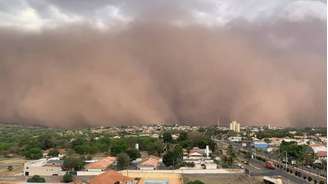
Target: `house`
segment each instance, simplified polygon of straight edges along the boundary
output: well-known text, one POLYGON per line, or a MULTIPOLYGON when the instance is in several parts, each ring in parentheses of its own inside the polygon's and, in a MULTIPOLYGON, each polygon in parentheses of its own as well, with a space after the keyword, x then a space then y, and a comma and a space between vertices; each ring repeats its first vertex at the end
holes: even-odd
POLYGON ((327 157, 327 151, 321 151, 317 152, 316 156, 317 155, 319 159, 326 159, 327 157))
POLYGON ((90 163, 85 166, 85 169, 90 172, 100 172, 106 170, 109 166, 113 165, 116 161, 116 157, 113 157, 110 156, 106 157, 100 160, 90 163))
POLYGON ((190 153, 184 154, 183 161, 187 163, 193 163, 195 169, 215 169, 217 168, 217 164, 210 158, 211 149, 210 151, 209 146, 205 146, 207 147, 205 149, 201 149, 197 147, 195 147, 188 152, 190 153))
POLYGON ((187 157, 190 159, 199 159, 205 157, 209 157, 209 156, 211 153, 211 151, 207 145, 205 149, 201 149, 197 147, 192 148, 189 152, 187 157))
POLYGON ((318 159, 323 159, 327 158, 327 147, 321 144, 314 144, 310 145, 310 146, 314 153, 315 154, 320 158, 318 159))
POLYGON ((35 175, 46 176, 55 176, 64 175, 65 173, 66 172, 62 170, 63 160, 61 160, 57 157, 49 159, 47 159, 45 158, 37 160, 29 161, 24 164, 24 176, 31 176, 35 175))
POLYGON ((136 184, 135 180, 132 178, 125 176, 118 172, 111 170, 109 171, 107 171, 91 179, 90 180, 89 184, 136 184))
POLYGON ((156 170, 158 167, 160 163, 160 158, 155 156, 149 156, 148 158, 140 162, 137 167, 139 168, 137 169, 144 170, 156 170))

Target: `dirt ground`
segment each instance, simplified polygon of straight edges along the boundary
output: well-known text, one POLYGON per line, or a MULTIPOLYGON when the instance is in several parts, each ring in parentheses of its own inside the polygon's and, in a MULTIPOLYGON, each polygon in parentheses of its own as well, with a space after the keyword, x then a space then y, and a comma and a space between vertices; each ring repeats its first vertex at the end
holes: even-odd
POLYGON ((21 175, 23 171, 24 164, 26 161, 25 159, 21 158, 6 158, 0 157, 0 177, 3 176, 14 176, 21 175), (8 166, 12 166, 13 168, 13 170, 11 171, 8 170, 8 166))
POLYGON ((206 184, 262 184, 261 177, 250 177, 242 174, 238 175, 232 174, 209 174, 203 175, 205 174, 200 175, 194 174, 183 175, 183 179, 185 184, 190 181, 198 180, 202 181, 206 184))

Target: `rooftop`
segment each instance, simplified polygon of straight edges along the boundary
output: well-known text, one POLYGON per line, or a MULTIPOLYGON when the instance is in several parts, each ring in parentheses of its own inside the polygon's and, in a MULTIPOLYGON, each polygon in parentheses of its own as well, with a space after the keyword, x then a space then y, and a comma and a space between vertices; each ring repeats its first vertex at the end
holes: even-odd
POLYGON ((88 169, 100 169, 104 170, 108 168, 107 167, 111 165, 116 161, 116 157, 112 157, 110 156, 108 157, 107 157, 98 161, 88 164, 87 164, 85 168, 88 169))

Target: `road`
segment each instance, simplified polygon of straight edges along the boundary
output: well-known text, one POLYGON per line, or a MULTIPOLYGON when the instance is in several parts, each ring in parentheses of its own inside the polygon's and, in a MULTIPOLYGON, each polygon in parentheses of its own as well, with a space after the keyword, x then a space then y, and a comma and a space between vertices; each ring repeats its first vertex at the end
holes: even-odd
MULTIPOLYGON (((273 170, 269 170, 264 167, 264 162, 262 161, 252 159, 250 163, 250 171, 254 172, 250 174, 256 175, 269 176, 279 175, 286 179, 284 180, 290 181, 289 183, 293 182, 296 183, 302 183, 306 182, 303 179, 293 175, 283 170, 279 169, 273 170)), ((219 144, 227 146, 228 144, 232 145, 234 149, 238 151, 243 150, 247 152, 254 152, 251 150, 247 150, 242 147, 240 143, 233 143, 223 140, 214 140, 219 144)), ((307 173, 313 176, 319 177, 321 180, 325 181, 326 179, 316 173, 312 172, 311 171, 299 168, 303 173, 307 173)), ((268 157, 267 155, 263 155, 257 154, 257 156, 259 156, 263 158, 265 158, 265 160, 272 159, 272 156, 268 157)), ((240 159, 244 160, 244 157, 240 159)))
POLYGON ((253 176, 281 176, 283 181, 286 183, 291 184, 305 183, 303 182, 305 181, 301 179, 287 173, 279 169, 273 169, 275 170, 265 168, 264 166, 264 162, 258 160, 252 159, 251 158, 248 165, 245 165, 245 169, 246 168, 250 171, 250 175, 253 176))

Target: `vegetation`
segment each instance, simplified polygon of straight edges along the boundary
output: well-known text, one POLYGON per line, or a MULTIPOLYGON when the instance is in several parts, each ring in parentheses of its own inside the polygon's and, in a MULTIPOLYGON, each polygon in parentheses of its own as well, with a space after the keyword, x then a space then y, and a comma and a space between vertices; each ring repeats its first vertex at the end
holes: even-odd
POLYGON ((173 166, 171 167, 175 168, 181 164, 183 160, 183 151, 181 146, 177 145, 167 151, 163 156, 163 163, 168 167, 173 166))
POLYGON ((298 161, 298 163, 310 162, 312 163, 314 161, 314 156, 311 151, 311 150, 308 146, 304 145, 297 145, 297 143, 295 142, 287 142, 283 141, 280 145, 279 150, 281 158, 283 158, 285 157, 285 153, 287 153, 287 156, 289 160, 294 160, 298 161), (310 160, 312 160, 313 158, 313 161, 310 160))
POLYGON ((205 184, 205 183, 199 180, 193 180, 195 181, 190 181, 186 184, 205 184))
POLYGON ((13 166, 11 165, 10 164, 7 168, 8 171, 12 171, 13 170, 13 166))
POLYGON ((73 176, 71 172, 66 172, 64 176, 63 175, 63 179, 62 182, 67 183, 69 183, 73 181, 73 176))
POLYGON ((229 145, 227 149, 227 153, 226 155, 222 155, 222 162, 221 164, 223 168, 228 168, 232 167, 234 162, 237 157, 236 153, 231 145, 229 145))
POLYGON ((66 156, 65 158, 64 156, 63 168, 64 170, 69 171, 77 171, 81 170, 84 166, 84 159, 82 157, 76 156, 66 156))
POLYGON ((56 149, 51 149, 48 154, 47 156, 52 157, 57 157, 59 155, 59 151, 56 149))
POLYGON ((172 143, 173 141, 173 139, 171 133, 166 131, 166 132, 163 133, 163 139, 164 143, 172 143))
POLYGON ((125 153, 119 153, 121 154, 117 155, 117 168, 118 170, 122 170, 127 169, 130 164, 130 157, 125 153))
POLYGON ((24 153, 23 153, 26 158, 31 159, 38 159, 42 158, 43 154, 42 155, 42 150, 40 148, 36 147, 27 147, 24 151, 24 153))
POLYGON ((140 150, 138 150, 134 148, 130 148, 132 149, 128 149, 126 152, 129 157, 131 161, 136 160, 136 159, 141 157, 141 155, 139 151, 140 150))
POLYGON ((46 182, 44 178, 38 175, 35 175, 33 176, 27 180, 27 182, 32 183, 45 183, 46 182))

